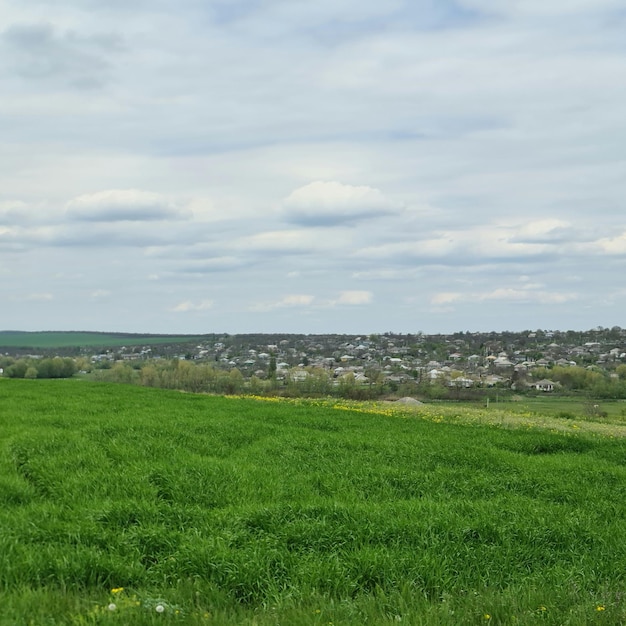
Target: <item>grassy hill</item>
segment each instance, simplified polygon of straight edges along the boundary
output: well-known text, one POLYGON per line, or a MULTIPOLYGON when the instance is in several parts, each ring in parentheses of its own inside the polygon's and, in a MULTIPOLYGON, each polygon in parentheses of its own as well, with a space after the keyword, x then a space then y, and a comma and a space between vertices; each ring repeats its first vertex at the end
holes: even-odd
POLYGON ((455 423, 427 407, 412 414, 398 410, 318 401, 285 401, 202 396, 162 390, 94 384, 83 381, 0 380, 0 624, 301 624, 305 625, 420 624, 623 624, 626 620, 626 439, 590 432, 559 433, 534 427, 530 416, 522 428, 483 424, 463 408, 463 421, 455 423))
POLYGON ((185 343, 195 341, 201 338, 200 336, 184 335, 164 335, 142 334, 90 332, 72 332, 50 331, 33 332, 15 331, 0 331, 0 348, 49 349, 79 347, 111 347, 166 344, 171 343, 185 343))

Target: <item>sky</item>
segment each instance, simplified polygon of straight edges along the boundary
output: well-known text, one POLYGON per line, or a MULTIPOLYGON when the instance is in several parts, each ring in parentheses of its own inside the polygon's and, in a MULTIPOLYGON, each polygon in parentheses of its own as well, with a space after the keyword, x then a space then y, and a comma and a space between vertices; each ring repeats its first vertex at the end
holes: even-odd
POLYGON ((188 0, 0 0, 0 330, 86 330, 163 333, 307 333, 442 332, 539 329, 583 329, 626 325, 626 3, 620 0, 188 0))

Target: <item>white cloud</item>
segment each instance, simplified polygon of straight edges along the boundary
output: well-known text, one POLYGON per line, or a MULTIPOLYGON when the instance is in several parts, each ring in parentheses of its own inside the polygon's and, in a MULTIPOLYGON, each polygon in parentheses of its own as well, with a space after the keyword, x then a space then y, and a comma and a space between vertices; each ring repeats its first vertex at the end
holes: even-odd
POLYGON ((207 299, 195 302, 190 300, 183 301, 178 304, 171 309, 174 312, 180 313, 193 312, 204 311, 212 308, 214 303, 213 300, 207 299))
POLYGON ((90 296, 92 299, 96 299, 107 298, 111 296, 112 292, 108 290, 102 289, 98 289, 91 292, 90 296))
POLYGON ((433 295, 431 299, 431 304, 436 306, 447 305, 460 300, 462 298, 462 294, 457 292, 441 292, 433 295))
POLYGON ((489 292, 478 294, 478 300, 483 301, 496 301, 529 302, 534 302, 542 304, 561 304, 576 299, 577 295, 573 293, 569 293, 545 291, 537 291, 529 289, 499 288, 489 292))
POLYGON ((235 250, 243 252, 253 252, 275 254, 300 254, 331 249, 335 249, 342 244, 341 233, 327 229, 292 229, 288 230, 278 230, 258 233, 250 236, 237 239, 225 245, 235 250))
POLYGON ((67 213, 69 217, 78 220, 98 222, 139 221, 181 219, 188 216, 188 212, 182 210, 165 197, 160 194, 133 189, 126 190, 110 190, 79 196, 67 204, 67 213))
POLYGON ((35 293, 28 293, 17 295, 10 296, 10 300, 14 301, 31 302, 43 302, 50 301, 54 299, 54 294, 47 292, 39 292, 35 293))
POLYGON ((538 220, 527 223, 518 228, 516 233, 510 239, 515 242, 532 243, 542 243, 554 241, 558 242, 563 241, 571 240, 573 232, 569 222, 558 219, 548 218, 549 219, 538 220))
POLYGON ((622 255, 626 254, 626 230, 623 233, 615 237, 611 237, 603 238, 595 242, 594 246, 600 249, 604 253, 610 255, 622 255))
POLYGON ((345 291, 341 292, 336 302, 339 305, 362 305, 371 303, 374 295, 368 291, 356 291, 345 291))
POLYGON ((436 307, 458 303, 506 302, 517 303, 531 303, 547 305, 552 304, 562 304, 577 299, 579 294, 535 289, 536 285, 529 284, 520 289, 505 287, 497 288, 489 291, 475 292, 443 292, 435 293, 430 299, 431 304, 436 307))
POLYGON ((283 298, 277 305, 278 306, 288 307, 295 306, 309 306, 314 300, 314 296, 308 295, 288 295, 283 298))
POLYGON ((283 297, 276 301, 255 303, 251 308, 252 311, 266 312, 278 309, 289 308, 300 308, 309 307, 314 304, 315 298, 313 295, 305 294, 291 294, 283 297))
POLYGON ((54 299, 54 298, 53 294, 49 293, 32 293, 34 294, 29 294, 26 298, 27 300, 42 301, 48 301, 54 299))
POLYGON ((13 235, 17 229, 0 226, 0 237, 5 237, 13 235))
POLYGON ((300 308, 309 308, 313 307, 317 310, 330 308, 338 306, 356 306, 370 304, 373 299, 373 294, 368 291, 341 291, 337 298, 327 300, 321 299, 309 294, 292 294, 284 296, 278 300, 261 302, 254 305, 251 310, 262 312, 272 311, 277 309, 300 308))
POLYGON ((293 191, 285 200, 283 204, 287 220, 297 223, 311 225, 329 225, 345 223, 354 223, 365 219, 387 215, 397 210, 396 206, 377 189, 367 186, 354 186, 333 182, 315 181, 293 191))

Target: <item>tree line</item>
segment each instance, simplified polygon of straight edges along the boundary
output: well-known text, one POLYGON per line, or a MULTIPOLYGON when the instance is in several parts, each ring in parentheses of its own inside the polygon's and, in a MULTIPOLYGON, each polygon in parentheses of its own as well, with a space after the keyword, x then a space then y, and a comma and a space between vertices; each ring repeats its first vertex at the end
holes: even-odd
POLYGON ((61 378, 71 378, 77 371, 77 362, 73 359, 68 357, 64 358, 60 357, 38 359, 34 358, 26 358, 14 359, 10 357, 5 357, 0 360, 0 367, 3 371, 3 375, 10 378, 42 379, 61 378))
POLYGON ((307 376, 303 379, 288 373, 284 379, 277 378, 275 369, 269 368, 267 377, 261 378, 255 375, 246 379, 238 369, 223 370, 210 364, 173 359, 148 361, 130 364, 119 362, 109 367, 94 370, 92 376, 95 380, 180 390, 196 393, 269 395, 281 395, 291 397, 315 397, 334 396, 355 399, 375 399, 392 390, 380 382, 364 385, 356 381, 353 374, 349 374, 336 381, 328 371, 321 368, 309 367, 305 369, 307 376))
POLYGON ((530 375, 513 375, 513 390, 510 381, 504 382, 492 389, 480 388, 464 388, 454 385, 454 380, 441 379, 433 380, 419 376, 400 382, 390 380, 376 367, 365 368, 363 380, 357 380, 352 372, 336 377, 327 369, 309 366, 288 372, 280 378, 271 363, 264 377, 253 375, 247 379, 237 368, 226 370, 211 364, 175 359, 156 359, 140 361, 111 363, 107 361, 94 365, 84 358, 73 359, 68 357, 40 358, 24 358, 0 357, 0 368, 6 378, 70 378, 80 371, 95 380, 180 390, 196 393, 278 395, 293 397, 318 397, 331 396, 360 400, 376 399, 387 396, 415 396, 433 400, 480 400, 495 392, 501 395, 517 393, 539 394, 544 393, 533 388, 532 381, 547 378, 557 383, 556 394, 603 399, 626 399, 626 363, 609 370, 597 367, 559 366, 548 368, 535 368, 530 375))
POLYGON ((626 364, 621 364, 611 370, 603 369, 597 366, 586 367, 576 366, 555 366, 551 368, 536 368, 533 372, 533 379, 548 379, 559 384, 556 392, 569 395, 586 395, 590 397, 608 399, 626 399, 626 364))

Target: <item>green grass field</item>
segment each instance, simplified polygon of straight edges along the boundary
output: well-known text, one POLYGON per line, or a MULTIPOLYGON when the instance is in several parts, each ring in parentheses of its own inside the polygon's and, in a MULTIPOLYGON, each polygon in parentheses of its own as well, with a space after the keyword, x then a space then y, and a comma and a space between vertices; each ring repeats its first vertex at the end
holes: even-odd
MULTIPOLYGON (((529 413, 534 415, 547 417, 556 416, 565 416, 571 419, 590 419, 589 407, 595 405, 601 410, 607 413, 607 417, 597 418, 603 422, 626 423, 626 400, 616 400, 593 399, 583 396, 563 396, 548 394, 536 397, 528 396, 516 396, 516 400, 510 400, 493 402, 489 403, 490 409, 506 411, 513 414, 529 413)), ((473 406, 464 402, 463 406, 473 406)))
POLYGON ((532 414, 506 420, 503 413, 441 407, 402 411, 390 405, 369 407, 321 401, 285 401, 201 396, 163 390, 68 381, 0 379, 0 624, 106 625, 110 624, 341 625, 384 624, 438 625, 489 624, 626 624, 626 438, 582 429, 558 432, 534 426, 532 414))
POLYGON ((7 348, 21 348, 44 349, 86 347, 114 347, 144 345, 153 345, 173 343, 183 343, 200 340, 201 336, 184 335, 180 336, 168 335, 151 335, 116 333, 84 332, 59 332, 55 331, 43 332, 0 331, 0 347, 7 348))

